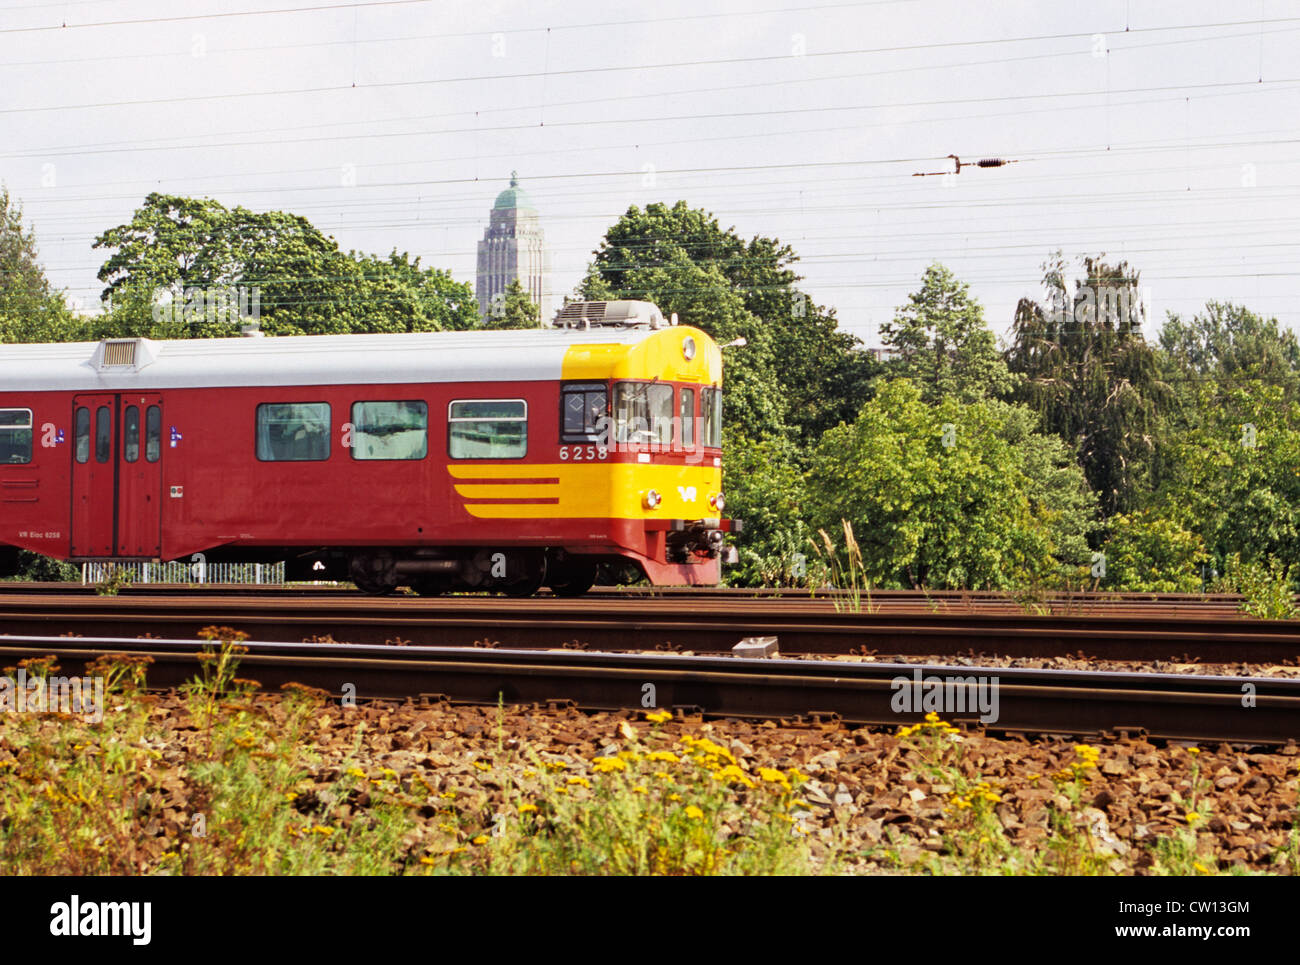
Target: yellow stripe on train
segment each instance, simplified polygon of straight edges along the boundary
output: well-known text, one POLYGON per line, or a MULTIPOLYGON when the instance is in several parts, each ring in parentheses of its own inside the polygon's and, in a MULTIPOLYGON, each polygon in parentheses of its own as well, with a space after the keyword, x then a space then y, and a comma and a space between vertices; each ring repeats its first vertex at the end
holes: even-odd
POLYGON ((708 502, 721 488, 721 470, 711 465, 684 466, 594 462, 543 464, 458 463, 447 467, 457 494, 462 497, 465 510, 476 518, 530 518, 702 519, 720 515, 708 502), (643 504, 644 494, 653 488, 663 500, 655 510, 647 510, 643 504))

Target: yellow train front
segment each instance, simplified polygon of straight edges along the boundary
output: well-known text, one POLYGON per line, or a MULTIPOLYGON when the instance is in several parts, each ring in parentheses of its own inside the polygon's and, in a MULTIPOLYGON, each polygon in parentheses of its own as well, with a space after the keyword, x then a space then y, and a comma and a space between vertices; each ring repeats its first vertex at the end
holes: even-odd
POLYGON ((719 583, 724 534, 739 526, 724 517, 725 501, 722 489, 722 352, 704 331, 667 320, 649 302, 578 302, 562 309, 556 325, 574 337, 562 357, 554 432, 543 418, 536 418, 529 432, 555 443, 533 446, 523 461, 450 461, 447 465, 463 510, 472 517, 508 527, 518 540, 547 542, 545 583, 559 593, 578 593, 590 586, 598 562, 632 562, 655 585, 713 585, 719 583))

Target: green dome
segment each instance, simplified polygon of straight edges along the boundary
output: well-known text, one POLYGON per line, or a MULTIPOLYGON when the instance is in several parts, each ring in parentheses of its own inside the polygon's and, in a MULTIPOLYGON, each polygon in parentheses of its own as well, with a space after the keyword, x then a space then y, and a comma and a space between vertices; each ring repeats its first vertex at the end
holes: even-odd
POLYGON ((518 187, 518 181, 517 172, 512 171, 510 183, 510 187, 499 194, 494 204, 494 210, 519 209, 519 208, 536 210, 530 198, 524 190, 518 187))

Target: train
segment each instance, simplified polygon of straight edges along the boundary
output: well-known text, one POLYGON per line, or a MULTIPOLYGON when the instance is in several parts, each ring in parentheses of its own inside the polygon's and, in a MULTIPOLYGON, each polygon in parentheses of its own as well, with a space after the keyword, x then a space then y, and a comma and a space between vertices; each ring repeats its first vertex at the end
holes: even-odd
POLYGON ((726 516, 722 480, 722 349, 705 331, 666 317, 649 301, 569 303, 550 327, 526 330, 162 340, 135 338, 73 343, 0 345, 0 573, 16 568, 19 549, 77 563, 141 561, 284 562, 286 581, 350 581, 371 595, 408 587, 422 595, 483 589, 526 597, 545 587, 560 595, 580 595, 610 568, 641 574, 654 586, 719 584, 727 534, 742 527, 726 516))

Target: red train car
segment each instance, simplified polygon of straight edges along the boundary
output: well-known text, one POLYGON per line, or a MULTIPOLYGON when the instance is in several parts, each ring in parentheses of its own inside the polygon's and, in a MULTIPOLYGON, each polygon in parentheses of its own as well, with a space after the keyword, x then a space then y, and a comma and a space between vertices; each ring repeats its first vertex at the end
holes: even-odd
POLYGON ((560 594, 585 592, 601 562, 630 561, 656 585, 716 584, 726 520, 721 485, 721 350, 704 331, 666 321, 654 306, 640 301, 568 305, 555 330, 162 341, 138 339, 66 344, 0 345, 0 567, 21 548, 72 561, 286 560, 288 579, 350 579, 375 594, 407 584, 426 594, 475 587, 525 594, 547 585, 560 594))

